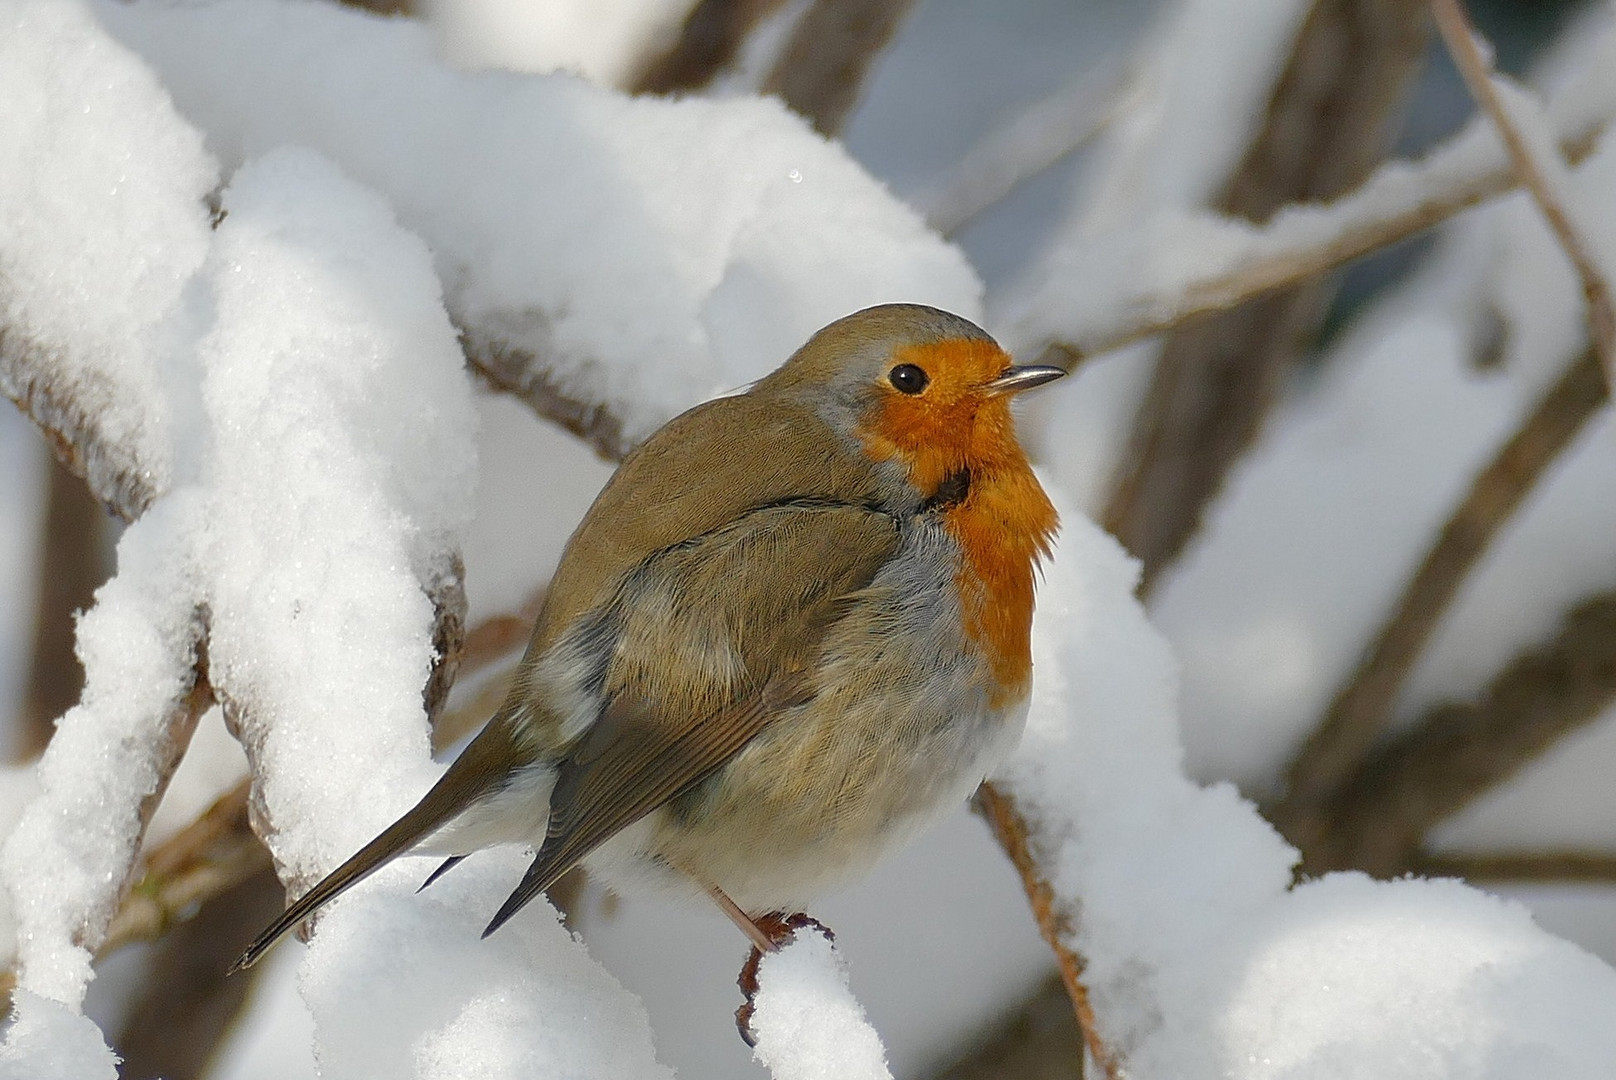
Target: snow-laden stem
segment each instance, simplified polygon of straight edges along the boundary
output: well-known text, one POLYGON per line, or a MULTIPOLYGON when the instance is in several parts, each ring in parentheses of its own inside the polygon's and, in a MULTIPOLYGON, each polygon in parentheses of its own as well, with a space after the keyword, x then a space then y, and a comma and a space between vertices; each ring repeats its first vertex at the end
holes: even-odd
POLYGON ((1616 308, 1613 304, 1610 285, 1603 274, 1586 238, 1582 235, 1550 173, 1563 170, 1563 163, 1543 161, 1504 101, 1493 72, 1460 0, 1432 0, 1432 10, 1439 30, 1471 94, 1499 132, 1520 182, 1526 187, 1576 271, 1584 290, 1591 338, 1603 363, 1607 382, 1616 388, 1616 308))
POLYGON ((1474 481, 1443 527, 1356 670, 1335 697, 1321 722, 1299 751, 1289 768, 1287 794, 1273 809, 1273 819, 1308 856, 1308 869, 1316 871, 1344 864, 1326 855, 1330 826, 1327 805, 1362 762, 1382 732, 1407 677, 1459 589, 1492 540, 1549 467, 1606 400, 1606 389, 1595 353, 1591 349, 1574 360, 1474 481))
MULTIPOLYGON (((1091 308, 1095 315, 1050 335, 1044 343, 1064 366, 1071 366, 1083 357, 1105 353, 1175 329, 1200 316, 1232 308, 1253 299, 1308 280, 1368 254, 1421 233, 1470 208, 1515 190, 1520 185, 1512 163, 1478 152, 1474 131, 1466 131, 1418 162, 1391 161, 1351 193, 1325 204, 1297 203, 1279 210, 1261 230, 1250 230, 1251 243, 1233 261, 1218 254, 1162 291, 1140 290, 1091 308)), ((1560 135, 1559 146, 1569 162, 1577 165, 1594 150, 1611 117, 1585 118, 1560 135)))
POLYGON ((1124 1074, 1121 1061, 1102 1037, 1082 974, 1086 963, 1068 944, 1073 929, 1056 909, 1054 890, 1040 868, 1032 851, 1032 841, 1026 819, 1017 809, 1012 798, 990 783, 983 783, 975 797, 975 807, 987 821, 996 840, 1004 850, 1018 872, 1040 932, 1054 954, 1064 987, 1071 1001, 1087 1052, 1100 1067, 1108 1080, 1123 1080, 1124 1074))

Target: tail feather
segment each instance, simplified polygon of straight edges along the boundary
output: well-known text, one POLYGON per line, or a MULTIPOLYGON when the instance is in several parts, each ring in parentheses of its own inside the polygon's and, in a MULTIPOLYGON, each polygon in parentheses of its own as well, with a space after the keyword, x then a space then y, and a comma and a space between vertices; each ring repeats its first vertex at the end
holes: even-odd
POLYGON ((300 924, 323 906, 363 880, 414 845, 419 839, 437 825, 437 821, 421 821, 417 813, 423 807, 417 806, 370 842, 293 903, 254 940, 230 968, 231 973, 251 967, 287 932, 300 924))
POLYGON ((418 888, 417 892, 423 891, 464 859, 467 855, 455 855, 448 858, 435 869, 429 875, 418 888))
MULTIPOLYGON (((289 930, 298 925, 323 906, 417 844, 506 782, 515 763, 521 759, 502 714, 497 714, 415 806, 295 902, 254 940, 230 970, 237 971, 252 966, 289 930)), ((428 883, 455 864, 458 857, 439 867, 428 883)))

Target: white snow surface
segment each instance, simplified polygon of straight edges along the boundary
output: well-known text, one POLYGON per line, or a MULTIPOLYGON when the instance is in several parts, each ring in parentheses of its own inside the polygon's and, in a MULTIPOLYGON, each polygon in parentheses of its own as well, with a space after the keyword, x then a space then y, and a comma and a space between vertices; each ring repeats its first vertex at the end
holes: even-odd
POLYGON ((1035 848, 1073 924, 1103 1034, 1125 1055, 1131 1075, 1240 1078, 1372 1076, 1416 1080, 1486 1076, 1600 1077, 1616 1066, 1616 1033, 1597 1019, 1616 1007, 1616 972, 1581 950, 1538 929, 1523 909, 1454 882, 1374 882, 1358 874, 1335 874, 1287 891, 1294 853, 1228 784, 1200 788, 1183 777, 1174 725, 1176 676, 1169 649, 1131 597, 1137 567, 1110 538, 1068 511, 1035 622, 1036 691, 1024 743, 1003 777, 1032 823, 1035 848))
POLYGON ((229 163, 283 141, 313 146, 391 198, 403 221, 432 246, 451 312, 472 337, 536 356, 563 394, 607 407, 622 420, 630 444, 693 403, 743 385, 773 369, 822 324, 858 308, 886 301, 926 302, 977 319, 981 286, 965 259, 845 155, 772 99, 682 100, 625 97, 570 76, 456 72, 436 57, 426 27, 305 0, 220 0, 209 3, 107 4, 97 9, 112 29, 156 66, 186 115, 208 132, 210 147, 229 163))
POLYGON ((637 65, 648 55, 671 45, 695 0, 425 0, 424 13, 437 30, 444 53, 457 65, 468 68, 495 68, 523 72, 573 71, 603 85, 620 85, 635 74, 637 65))
POLYGON ((217 168, 202 146, 201 135, 178 117, 165 91, 143 63, 101 31, 82 5, 64 0, 7 0, 0 9, 0 161, 0 316, 9 334, 0 388, 15 399, 43 386, 67 427, 90 418, 99 451, 88 459, 91 485, 108 492, 115 472, 138 474, 150 495, 166 488, 173 478, 177 382, 167 369, 169 339, 186 284, 203 259, 209 239, 205 195, 217 185, 217 168))
POLYGON ((863 1008, 850 993, 846 966, 830 939, 811 928, 797 931, 781 951, 761 957, 751 1025, 756 1041, 754 1057, 769 1069, 774 1080, 891 1080, 881 1040, 866 1020, 863 1008))

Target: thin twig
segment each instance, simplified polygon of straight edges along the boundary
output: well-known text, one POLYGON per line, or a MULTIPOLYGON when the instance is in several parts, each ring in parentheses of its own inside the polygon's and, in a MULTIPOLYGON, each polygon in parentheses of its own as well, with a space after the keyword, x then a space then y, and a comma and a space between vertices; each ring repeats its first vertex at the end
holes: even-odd
POLYGON ((761 92, 779 96, 790 108, 808 119, 821 134, 835 136, 856 101, 864 79, 873 62, 891 38, 914 0, 815 0, 797 23, 761 92))
POLYGON ((1519 175, 1580 278, 1584 292, 1591 338, 1603 364, 1608 385, 1616 388, 1616 308, 1612 302, 1611 289, 1550 176, 1550 165, 1539 160, 1530 142, 1504 104, 1488 60, 1484 56, 1476 32, 1459 0, 1431 0, 1432 9, 1440 32, 1470 92, 1498 130, 1519 175))
POLYGON ((1273 820, 1306 853, 1324 849, 1328 842, 1330 801, 1362 762, 1383 731, 1404 682, 1463 581, 1498 532, 1547 469, 1606 400, 1606 390, 1595 354, 1590 350, 1577 357, 1475 480, 1448 520, 1353 675, 1337 694, 1323 719, 1289 767, 1287 794, 1273 810, 1273 820))
POLYGON ((975 806, 987 821, 995 837, 1018 871, 1040 931, 1053 953, 1090 1055, 1101 1068, 1107 1080, 1122 1080, 1122 1063, 1101 1036, 1082 976, 1084 961, 1065 943, 1074 929, 1056 908, 1054 891, 1032 855, 1028 826, 1010 798, 991 784, 984 783, 976 792, 975 806))
POLYGON ((1571 883, 1616 884, 1616 853, 1567 850, 1511 853, 1432 852, 1419 855, 1412 866, 1412 871, 1423 876, 1451 876, 1477 882, 1504 883, 1571 883))

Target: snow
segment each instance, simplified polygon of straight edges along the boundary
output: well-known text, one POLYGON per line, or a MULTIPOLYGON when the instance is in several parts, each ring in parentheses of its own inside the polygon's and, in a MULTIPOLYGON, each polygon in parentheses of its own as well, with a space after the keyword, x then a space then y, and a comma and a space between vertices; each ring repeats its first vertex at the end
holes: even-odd
POLYGON ((845 966, 830 939, 811 929, 798 931, 781 951, 763 956, 758 969, 758 986, 750 1025, 756 1039, 755 1058, 768 1068, 775 1080, 891 1080, 880 1038, 866 1021, 863 1009, 850 993, 845 966))
POLYGON ((217 172, 196 131, 180 120, 155 76, 137 59, 103 34, 80 4, 52 0, 7 0, 0 17, 0 159, 8 164, 0 173, 0 317, 8 331, 0 359, 0 387, 15 400, 33 399, 42 420, 71 432, 88 425, 90 482, 99 492, 118 492, 125 509, 136 509, 173 479, 175 387, 165 372, 168 334, 188 281, 206 253, 208 221, 204 199, 217 182, 217 172))
POLYGON ((624 423, 620 445, 630 445, 696 401, 743 386, 779 364, 819 326, 854 309, 883 301, 923 301, 973 317, 980 309, 980 284, 959 252, 928 232, 916 212, 893 199, 835 144, 827 143, 776 101, 627 98, 564 75, 523 77, 454 71, 434 56, 429 31, 405 20, 382 20, 350 8, 286 0, 223 0, 206 4, 109 4, 98 9, 111 28, 156 66, 187 116, 208 132, 209 145, 228 163, 285 141, 311 145, 390 198, 402 220, 432 246, 450 310, 474 342, 542 359, 546 378, 571 399, 603 404, 624 423))
POLYGON ((16 926, 21 988, 77 1010, 90 975, 90 952, 112 914, 141 834, 143 804, 157 793, 189 735, 182 700, 191 685, 195 649, 201 629, 196 602, 198 569, 184 537, 197 525, 202 509, 197 500, 175 498, 155 507, 125 532, 119 544, 119 574, 97 591, 97 603, 80 619, 77 648, 87 674, 81 702, 63 716, 37 771, 38 792, 0 848, 0 886, 7 892, 16 926))
MULTIPOLYGON (((879 299, 923 299, 975 316, 981 289, 970 267, 836 147, 769 102, 632 100, 572 77, 460 72, 439 59, 430 27, 287 0, 95 7, 140 61, 70 4, 6 0, 0 62, 0 111, 0 193, 0 321, 26 338, 5 377, 50 375, 96 417, 110 464, 155 503, 122 539, 118 573, 80 627, 90 686, 41 765, 0 776, 0 941, 23 965, 0 1077, 112 1077, 113 1056, 80 1010, 93 946, 133 860, 143 818, 187 735, 177 717, 206 611, 210 672, 250 750, 277 859, 295 885, 321 874, 406 806, 433 780, 420 692, 431 662, 432 601, 464 549, 475 611, 509 611, 543 580, 569 522, 605 473, 502 398, 474 403, 455 335, 537 356, 564 392, 621 412, 629 441, 686 404, 755 378, 827 319, 879 299), (203 200, 219 184, 211 152, 232 171, 216 233, 203 200), (474 511, 487 533, 462 543, 474 511)), ((1612 970, 1533 925, 1523 909, 1451 882, 1377 882, 1342 874, 1289 889, 1294 854, 1227 783, 1201 788, 1184 775, 1236 777, 1260 791, 1341 675, 1458 489, 1582 340, 1574 284, 1526 200, 1515 196, 1456 229, 1425 275, 1359 322, 1281 412, 1155 603, 1165 640, 1134 601, 1135 566, 1063 498, 1066 528, 1039 598, 1036 697, 1026 743, 1004 777, 1035 825, 1034 841, 1087 960, 1101 1027, 1140 1077, 1607 1076, 1615 1060, 1612 970), (1501 369, 1470 369, 1488 308, 1505 321, 1501 369)), ((419 864, 391 867, 332 906, 309 947, 281 945, 260 1026, 227 1047, 223 1075, 360 1077, 624 1076, 721 1075, 688 1065, 698 1038, 745 1055, 712 988, 729 996, 743 946, 719 916, 628 902, 616 920, 588 907, 581 919, 604 970, 540 903, 487 942, 477 934, 525 862, 510 850, 483 854, 418 896, 419 864), (657 1025, 607 971, 680 998, 690 1024, 657 1025)), ((920 1073, 1048 968, 1005 864, 963 812, 857 894, 825 904, 845 957, 812 935, 763 963, 759 1060, 785 1078, 920 1073)), ((1168 27, 1152 87, 1113 138, 1105 197, 1077 208, 1083 296, 1042 295, 1046 327, 994 320, 1025 348, 1064 319, 1147 312, 1193 282, 1342 228, 1346 206, 1283 215, 1265 231, 1194 215, 1249 123, 1302 6, 1192 0, 1168 27)), ((1473 687, 1592 588, 1610 588, 1616 518, 1608 415, 1585 432, 1479 567, 1404 695, 1403 716, 1473 687)), ((1449 823, 1439 844, 1611 844, 1605 791, 1616 716, 1609 716, 1449 823)), ((1094 459, 1123 426, 1142 351, 1103 359, 1028 411, 1042 444, 1094 459)), ((556 61, 610 82, 657 29, 629 11, 679 17, 680 3, 624 0, 597 38, 555 30, 556 61)), ((147 839, 180 825, 240 773, 216 715, 207 717, 147 839)), ((1353 206, 1376 214, 1498 151, 1469 135, 1417 172, 1389 170, 1353 206)), ((1613 155, 1603 152, 1562 178, 1603 258, 1613 155)), ((1559 133, 1609 112, 1609 63, 1548 104, 1559 133)), ((462 62, 518 65, 488 48, 448 41, 462 62)))
POLYGON ((0 1044, 0 1077, 4 1080, 117 1080, 116 1057, 101 1044, 100 1034, 94 1023, 63 1004, 22 989, 13 990, 11 1027, 6 1041, 0 1044))
POLYGON ((637 64, 646 56, 671 45, 695 0, 549 0, 539 3, 516 0, 426 0, 423 12, 438 32, 443 52, 453 63, 466 68, 497 68, 521 72, 573 71, 603 85, 624 85, 636 72, 637 64))
POLYGON ((644 1008, 615 982, 567 932, 548 903, 534 903, 495 937, 482 941, 480 931, 529 861, 519 849, 501 849, 482 854, 417 896, 423 868, 418 862, 391 867, 332 907, 312 943, 300 976, 303 992, 315 1015, 317 1057, 324 1075, 358 1078, 413 1076, 428 1080, 545 1076, 565 1080, 608 1076, 625 1080, 671 1080, 672 1072, 655 1063, 644 1008))
POLYGON ((420 692, 430 669, 433 611, 419 583, 470 513, 473 424, 470 392, 424 244, 398 229, 384 203, 309 151, 277 151, 242 168, 224 194, 225 217, 209 265, 218 320, 200 346, 205 370, 203 390, 212 435, 204 481, 214 495, 204 558, 211 571, 210 671, 216 688, 239 711, 235 721, 260 779, 262 803, 276 830, 271 850, 292 880, 310 884, 404 810, 432 779, 420 692))
POLYGON ((1137 567, 1099 530, 1068 511, 1035 622, 1035 660, 1039 673, 1026 738, 1003 778, 1032 824, 1034 846, 1073 927, 1102 1032, 1138 1076, 1244 1078, 1373 1076, 1427 1080, 1485 1075, 1604 1077, 1616 1060, 1616 1036, 1598 1018, 1616 1007, 1616 972, 1583 951, 1536 928, 1524 909, 1451 881, 1374 882, 1360 874, 1335 874, 1288 890, 1294 852, 1225 784, 1199 788, 1182 777, 1174 730, 1175 674, 1170 651, 1130 596, 1137 567))

